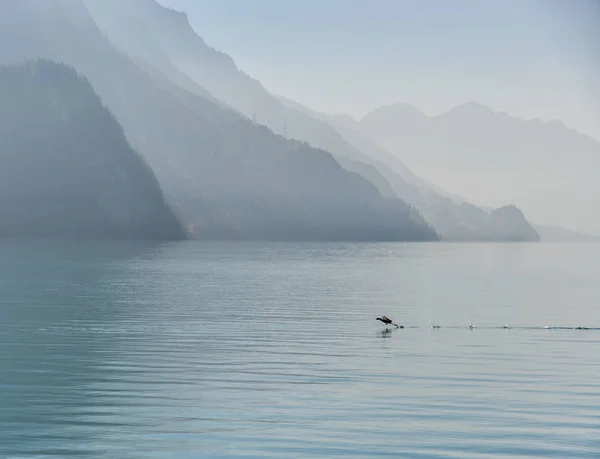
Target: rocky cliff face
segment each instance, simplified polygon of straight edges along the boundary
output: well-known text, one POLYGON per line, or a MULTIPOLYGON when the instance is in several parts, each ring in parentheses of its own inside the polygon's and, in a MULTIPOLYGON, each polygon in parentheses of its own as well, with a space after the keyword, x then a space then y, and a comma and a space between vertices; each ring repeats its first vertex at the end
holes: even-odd
POLYGON ((144 161, 129 145, 121 127, 109 111, 103 106, 88 82, 69 67, 45 60, 0 68, 0 195, 0 236, 9 237, 102 238, 167 240, 184 238, 185 234, 178 219, 165 202, 156 177, 144 161))

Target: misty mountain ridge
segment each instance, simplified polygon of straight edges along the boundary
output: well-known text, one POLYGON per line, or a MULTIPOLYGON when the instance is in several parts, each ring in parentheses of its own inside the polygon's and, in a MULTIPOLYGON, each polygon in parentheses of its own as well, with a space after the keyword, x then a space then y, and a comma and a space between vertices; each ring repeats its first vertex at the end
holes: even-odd
MULTIPOLYGON (((231 57, 210 47, 193 31, 185 14, 163 7, 153 0, 118 2, 114 0, 57 0, 50 5, 42 0, 25 0, 16 5, 2 5, 5 21, 0 18, 0 36, 18 43, 12 48, 0 46, 0 62, 43 56, 72 65, 89 79, 99 95, 123 126, 131 145, 143 154, 154 171, 167 195, 199 237, 270 238, 329 238, 411 240, 422 230, 426 238, 434 237, 421 215, 447 240, 538 240, 536 233, 522 213, 518 215, 479 208, 467 202, 454 187, 451 194, 431 176, 418 170, 416 175, 404 163, 405 155, 391 149, 382 140, 396 123, 374 135, 360 122, 344 116, 323 116, 269 93, 260 83, 239 69, 231 57), (37 32, 23 36, 13 25, 23 19, 37 32), (322 157, 333 153, 333 169, 322 157), (498 221, 497 215, 501 215, 519 225, 498 221), (362 230, 348 231, 350 221, 362 230), (317 173, 323 166, 332 176, 317 173), (325 232, 326 223, 338 229, 325 232), (304 154, 315 147, 318 155, 304 154), (516 227, 522 229, 519 237, 514 233, 516 227), (344 220, 352 214, 358 220, 344 220), (312 164, 300 167, 298 161, 312 164)), ((430 118, 405 103, 401 109, 405 127, 398 131, 429 132, 430 118)), ((452 114, 459 135, 474 112, 486 112, 484 105, 464 104, 452 114)), ((520 205, 511 198, 493 200, 520 205)), ((490 182, 487 193, 491 196, 496 185, 490 182)))
POLYGON ((594 190, 597 172, 600 168, 600 142, 569 127, 557 120, 543 121, 539 119, 524 120, 502 112, 497 112, 484 105, 472 102, 459 105, 440 115, 428 116, 408 104, 399 104, 382 107, 368 114, 356 123, 356 128, 405 162, 420 175, 455 194, 477 199, 478 204, 502 201, 514 202, 533 219, 563 226, 585 226, 600 231, 594 215, 586 210, 600 206, 600 195, 594 190))
POLYGON ((191 27, 186 15, 160 5, 154 0, 137 0, 125 4, 116 0, 86 0, 89 9, 100 28, 119 49, 131 56, 135 56, 154 63, 155 68, 162 68, 155 55, 168 56, 168 67, 174 67, 191 78, 200 86, 206 89, 216 98, 246 117, 268 127, 277 134, 307 142, 313 146, 331 152, 346 170, 362 175, 377 186, 380 192, 387 197, 398 196, 392 191, 395 181, 402 181, 413 177, 411 172, 403 165, 399 170, 402 178, 397 177, 398 171, 392 172, 385 163, 366 154, 347 141, 329 125, 299 111, 289 108, 263 87, 260 82, 239 69, 231 57, 210 47, 191 27), (157 40, 159 44, 149 46, 157 40))
POLYGON ((169 240, 186 238, 177 216, 165 203, 158 181, 146 163, 128 144, 121 127, 112 115, 102 104, 89 83, 71 68, 44 59, 16 66, 0 67, 0 198, 0 236, 9 237, 144 239, 169 240))
MULTIPOLYGON (((302 142, 285 139, 235 113, 204 94, 203 88, 178 75, 188 89, 174 83, 158 64, 136 55, 119 53, 97 28, 84 3, 77 0, 26 0, 14 4, 0 3, 0 62, 15 62, 41 56, 71 65, 88 78, 103 101, 123 126, 130 143, 143 154, 156 174, 169 200, 174 203, 198 237, 261 239, 391 240, 437 240, 437 235, 414 208, 397 199, 384 199, 373 184, 358 175, 345 171, 330 154, 302 142), (28 34, 22 35, 23 24, 27 25, 28 34)), ((171 67, 171 77, 177 76, 171 67)))
POLYGON ((545 120, 538 118, 525 118, 502 111, 497 111, 486 105, 475 101, 468 101, 454 106, 447 110, 435 115, 427 115, 414 105, 402 102, 389 105, 385 105, 375 109, 358 119, 346 114, 330 115, 347 117, 350 121, 364 123, 368 129, 375 128, 377 133, 377 122, 384 123, 378 131, 382 133, 377 137, 386 135, 385 131, 396 128, 395 124, 389 125, 390 121, 402 121, 405 130, 418 125, 419 122, 426 122, 431 119, 462 116, 473 121, 482 117, 489 117, 494 116, 517 122, 528 123, 529 126, 543 127, 561 130, 584 137, 593 142, 599 142, 599 140, 574 128, 568 126, 560 120, 556 119, 545 120), (407 125, 403 123, 416 123, 413 125, 407 125))
MULTIPOLYGON (((86 0, 87 5, 101 29, 117 47, 128 55, 145 60, 160 69, 165 60, 169 61, 168 68, 174 67, 191 78, 213 95, 238 111, 277 132, 301 139, 333 153, 340 164, 347 170, 358 173, 375 185, 385 198, 399 197, 422 209, 423 196, 438 201, 435 191, 408 169, 400 160, 374 144, 361 145, 351 141, 328 123, 318 119, 306 112, 289 106, 271 94, 258 82, 239 70, 231 58, 207 46, 204 40, 196 34, 189 24, 186 17, 160 5, 153 0, 138 0, 123 7, 114 0, 86 0), (147 46, 156 39, 160 40, 157 46, 147 46)), ((476 226, 475 222, 455 222, 442 227, 454 229, 445 233, 445 239, 464 240, 476 233, 485 240, 505 240, 508 236, 499 231, 489 232, 489 224, 475 232, 469 230, 468 235, 462 234, 463 228, 476 226)), ((438 223, 429 218, 434 227, 438 223)))
MULTIPOLYGON (((394 130, 397 124, 402 123, 405 128, 408 124, 416 131, 420 125, 422 130, 429 117, 414 106, 406 103, 400 103, 392 105, 384 106, 377 110, 377 116, 381 116, 380 123, 371 123, 382 130, 394 130)), ((547 242, 596 242, 599 236, 558 226, 544 225, 532 225, 539 234, 542 241, 547 242)), ((470 117, 479 116, 487 116, 496 114, 491 108, 476 102, 469 102, 456 106, 437 116, 457 114, 470 117)), ((340 114, 330 115, 313 112, 313 116, 317 116, 330 121, 334 127, 352 129, 354 137, 358 131, 366 137, 358 120, 347 114, 340 114)), ((509 115, 503 112, 496 112, 503 117, 510 117, 517 121, 521 121, 537 127, 544 126, 548 128, 568 131, 572 134, 585 136, 590 142, 595 142, 595 139, 567 126, 559 120, 544 121, 539 119, 533 119, 529 120, 509 115)), ((467 198, 451 194, 422 179, 422 183, 426 183, 432 190, 442 197, 451 199, 454 206, 463 204, 469 206, 467 198)), ((435 226, 444 225, 444 222, 437 221, 423 207, 423 202, 407 200, 418 207, 431 222, 436 222, 435 226)), ((477 206, 490 214, 494 209, 488 206, 477 206)), ((565 222, 567 225, 571 222, 565 222)))
MULTIPOLYGON (((539 241, 539 236, 520 210, 516 212, 496 212, 492 209, 479 208, 469 203, 465 198, 447 193, 421 178, 403 182, 401 187, 394 188, 398 195, 417 208, 437 230, 444 240, 453 241, 539 241), (504 223, 499 216, 507 219, 504 223)), ((283 102, 310 115, 328 122, 345 138, 356 146, 373 155, 383 159, 393 167, 399 163, 406 167, 395 156, 381 147, 367 135, 362 132, 359 123, 348 115, 330 115, 318 113, 284 97, 279 96, 283 102)), ((403 109, 412 114, 419 113, 417 109, 408 105, 402 105, 403 109)), ((519 210, 511 205, 506 205, 506 209, 519 210)))

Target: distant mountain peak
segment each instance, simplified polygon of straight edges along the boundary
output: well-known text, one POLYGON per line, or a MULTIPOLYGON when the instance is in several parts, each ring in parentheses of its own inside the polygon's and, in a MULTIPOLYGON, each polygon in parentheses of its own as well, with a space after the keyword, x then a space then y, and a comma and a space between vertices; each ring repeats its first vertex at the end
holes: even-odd
POLYGON ((566 130, 579 134, 582 134, 574 129, 566 125, 560 120, 554 119, 546 121, 540 118, 525 118, 503 111, 496 111, 486 105, 473 101, 460 104, 453 107, 448 111, 439 116, 461 115, 460 114, 471 116, 490 116, 500 117, 514 121, 526 123, 533 125, 543 126, 555 129, 566 130))
POLYGON ((562 121, 555 119, 549 120, 547 124, 553 127, 564 129, 569 129, 562 121))
POLYGON ((493 210, 492 212, 498 213, 511 214, 524 218, 524 215, 522 211, 517 207, 513 204, 509 204, 504 206, 503 206, 493 210))
POLYGON ((540 241, 540 235, 536 230, 527 220, 521 210, 514 205, 510 204, 494 210, 490 213, 491 220, 495 229, 503 231, 508 236, 507 240, 522 241, 540 241))
POLYGON ((378 116, 389 116, 391 115, 397 117, 401 116, 404 117, 425 117, 427 116, 416 107, 410 104, 406 103, 394 103, 396 104, 385 105, 378 108, 372 111, 363 117, 362 120, 365 120, 371 117, 378 116))
POLYGON ((490 115, 494 115, 497 113, 486 105, 473 101, 463 103, 452 107, 446 114, 457 114, 461 113, 470 114, 482 115, 483 114, 490 115))

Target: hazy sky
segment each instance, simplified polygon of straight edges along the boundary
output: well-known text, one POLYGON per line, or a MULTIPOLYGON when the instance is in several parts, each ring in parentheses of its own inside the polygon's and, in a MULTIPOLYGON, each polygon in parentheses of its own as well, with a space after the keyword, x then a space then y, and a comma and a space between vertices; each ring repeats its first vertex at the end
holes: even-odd
POLYGON ((571 126, 600 139, 600 0, 222 0, 159 0, 164 4, 188 13, 192 25, 208 44, 231 55, 243 70, 261 81, 271 91, 289 97, 314 109, 326 112, 346 112, 358 117, 379 106, 399 102, 411 103, 430 114, 441 112, 454 105, 473 100, 524 118, 560 119, 571 126))

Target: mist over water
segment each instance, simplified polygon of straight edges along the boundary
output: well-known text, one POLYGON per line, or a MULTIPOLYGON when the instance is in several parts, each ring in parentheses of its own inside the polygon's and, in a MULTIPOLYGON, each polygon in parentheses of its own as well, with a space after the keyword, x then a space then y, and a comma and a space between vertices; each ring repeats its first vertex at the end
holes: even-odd
POLYGON ((600 246, 508 244, 499 245, 278 243, 19 243, 3 241, 0 250, 0 457, 361 457, 550 457, 593 458, 600 452, 599 331, 522 329, 536 326, 600 326, 600 287, 595 266, 600 246), (408 328, 387 331, 374 318, 384 313, 408 328), (487 329, 509 323, 514 329, 487 329), (442 328, 431 330, 433 321, 442 328))

